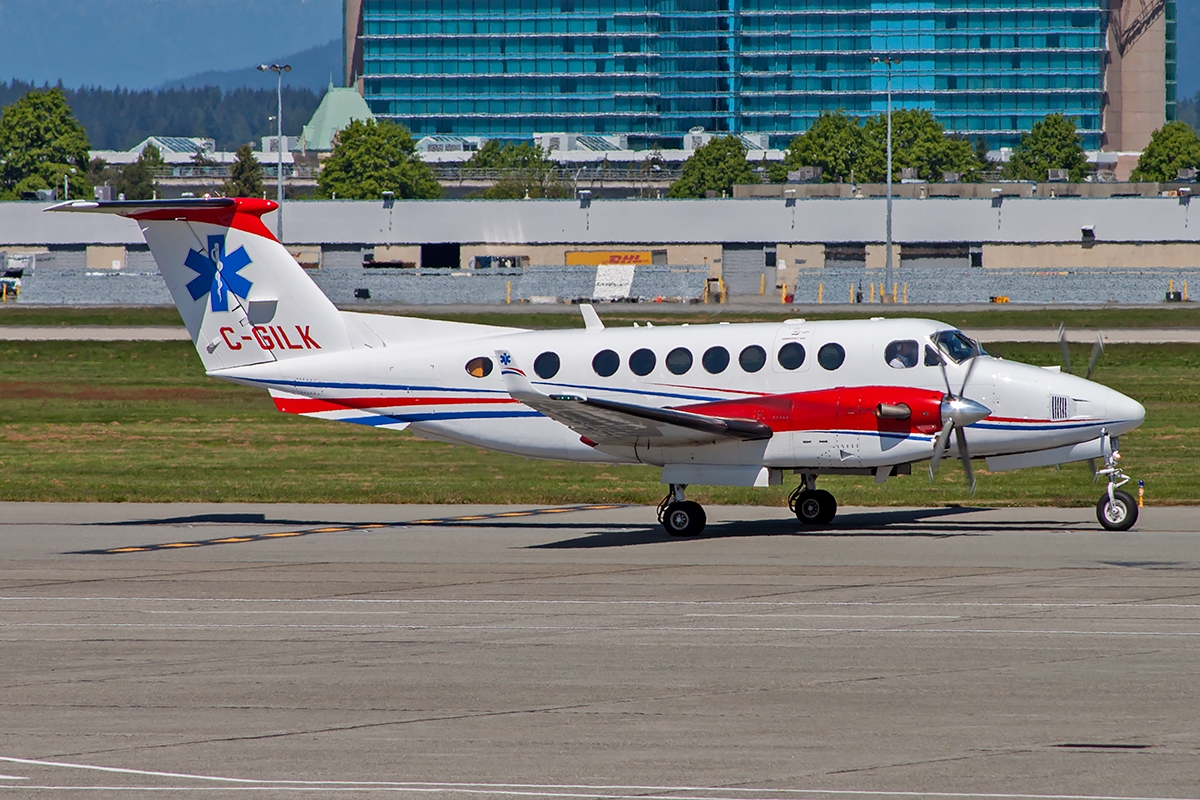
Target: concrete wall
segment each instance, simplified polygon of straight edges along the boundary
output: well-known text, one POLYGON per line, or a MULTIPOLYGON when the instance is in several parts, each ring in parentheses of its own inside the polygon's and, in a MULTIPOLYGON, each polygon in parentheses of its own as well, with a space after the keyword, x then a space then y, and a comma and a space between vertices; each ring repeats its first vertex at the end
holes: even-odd
POLYGON ((988 268, 1033 268, 1062 269, 1118 267, 1131 268, 1195 267, 1200 264, 1200 248, 1189 243, 1137 244, 1098 243, 1089 247, 1079 244, 983 244, 983 267, 988 268))
POLYGON ((87 247, 86 264, 88 270, 102 270, 123 269, 126 262, 126 248, 122 246, 92 245, 87 247))
POLYGON ((1130 25, 1149 3, 1126 0, 1112 11, 1112 22, 1108 31, 1109 63, 1106 70, 1106 91, 1109 101, 1104 120, 1105 140, 1104 149, 1112 151, 1141 151, 1149 143, 1151 134, 1165 124, 1165 40, 1166 28, 1165 15, 1160 13, 1141 35, 1121 53, 1117 44, 1121 29, 1130 25))

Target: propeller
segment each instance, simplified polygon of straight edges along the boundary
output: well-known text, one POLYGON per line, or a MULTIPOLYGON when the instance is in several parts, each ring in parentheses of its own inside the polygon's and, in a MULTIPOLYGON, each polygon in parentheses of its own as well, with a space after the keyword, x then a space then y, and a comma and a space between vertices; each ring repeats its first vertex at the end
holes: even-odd
POLYGON ((933 482, 935 473, 946 451, 951 431, 955 434, 959 454, 972 496, 976 488, 976 482, 971 464, 970 455, 964 428, 988 416, 991 410, 982 404, 963 396, 977 361, 982 352, 976 344, 975 354, 969 359, 966 374, 959 392, 956 396, 951 389, 944 357, 936 350, 946 390, 946 396, 941 403, 940 412, 943 425, 936 440, 934 451, 929 467, 930 482, 933 482))
MULTIPOLYGON (((1065 323, 1060 323, 1057 336, 1057 340, 1062 354, 1063 364, 1062 371, 1071 375, 1072 370, 1065 323)), ((1090 379, 1104 350, 1103 334, 1097 331, 1097 340, 1093 345, 1090 355, 1085 379, 1090 379)))

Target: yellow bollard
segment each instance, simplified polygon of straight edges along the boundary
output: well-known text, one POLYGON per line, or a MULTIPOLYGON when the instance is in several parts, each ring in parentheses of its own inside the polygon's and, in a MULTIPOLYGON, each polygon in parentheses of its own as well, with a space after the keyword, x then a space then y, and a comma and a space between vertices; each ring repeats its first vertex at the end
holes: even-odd
POLYGON ((903 303, 907 305, 907 284, 906 281, 903 285, 903 303))
POLYGON ((506 304, 511 304, 511 281, 506 281, 506 304))
POLYGON ((892 305, 896 304, 898 296, 898 284, 893 282, 892 293, 892 305))
POLYGON ((725 305, 727 292, 726 288, 723 282, 723 277, 719 277, 718 282, 720 293, 720 303, 725 305))
POLYGON ((869 285, 871 286, 870 299, 870 303, 874 304, 875 300, 875 290, 876 286, 873 282, 869 285))
POLYGON ((823 304, 823 283, 819 283, 818 290, 818 304, 823 304))
POLYGON ((0 284, 0 302, 6 302, 7 298, 7 284, 0 284))
POLYGON ((702 302, 706 305, 709 301, 709 284, 707 280, 705 281, 702 297, 702 302))
POLYGON ((1169 291, 1168 289, 1169 294, 1173 294, 1174 290, 1174 280, 1172 279, 1170 280, 1169 281, 1169 291))
POLYGON ((850 285, 849 296, 849 303, 854 305, 854 286, 853 281, 850 285))
POLYGON ((1182 299, 1184 302, 1188 302, 1188 293, 1187 280, 1184 280, 1182 290, 1182 299))
POLYGON ((765 273, 761 274, 760 291, 760 296, 765 295, 765 273))
POLYGON ((780 285, 781 297, 781 304, 786 304, 786 285, 780 285))

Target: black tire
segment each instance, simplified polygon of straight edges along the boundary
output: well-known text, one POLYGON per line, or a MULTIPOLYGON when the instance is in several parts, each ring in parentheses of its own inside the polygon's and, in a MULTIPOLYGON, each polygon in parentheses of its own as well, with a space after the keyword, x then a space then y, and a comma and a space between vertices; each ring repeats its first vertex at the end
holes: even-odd
POLYGON ((685 537, 698 536, 704 529, 706 525, 706 515, 701 506, 693 501, 685 501, 670 503, 663 513, 663 527, 670 536, 685 537))
POLYGON ((836 515, 838 506, 835 498, 830 492, 823 490, 814 490, 813 494, 820 495, 822 511, 818 519, 816 524, 821 525, 827 525, 833 520, 836 515))
POLYGON ((1113 494, 1113 499, 1111 503, 1107 491, 1099 500, 1096 507, 1098 520, 1105 529, 1111 531, 1127 531, 1136 523, 1138 516, 1138 507, 1135 499, 1127 492, 1117 489, 1113 494))
POLYGON ((801 492, 796 498, 794 511, 801 524, 814 526, 823 524, 821 520, 825 510, 825 504, 823 496, 829 493, 819 490, 801 492))

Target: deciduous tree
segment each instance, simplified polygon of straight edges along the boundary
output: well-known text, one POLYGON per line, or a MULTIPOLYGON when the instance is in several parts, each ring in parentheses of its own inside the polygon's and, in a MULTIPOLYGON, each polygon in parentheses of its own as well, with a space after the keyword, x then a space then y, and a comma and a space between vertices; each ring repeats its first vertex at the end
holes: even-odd
POLYGON ((114 187, 119 194, 123 194, 127 200, 142 200, 154 198, 157 194, 157 187, 155 180, 156 171, 165 166, 161 153, 153 144, 148 144, 143 149, 136 161, 121 168, 114 187))
MULTIPOLYGON (((976 180, 981 166, 970 143, 963 139, 947 136, 943 127, 927 109, 895 109, 892 114, 893 142, 893 181, 899 181, 903 169, 915 169, 920 181, 941 182, 946 171, 959 173, 965 181, 976 180)), ((867 143, 862 151, 863 155, 855 174, 858 181, 885 182, 887 173, 886 158, 887 124, 886 113, 866 119, 863 131, 867 143)))
POLYGON ((1163 182, 1176 180, 1180 169, 1200 169, 1200 137, 1191 126, 1183 122, 1177 121, 1168 123, 1153 133, 1147 147, 1143 152, 1131 177, 1135 181, 1148 181, 1163 182))
POLYGON ((808 131, 792 140, 785 155, 784 163, 789 171, 801 167, 821 167, 823 182, 841 182, 855 180, 855 169, 860 169, 867 143, 864 131, 858 120, 839 110, 834 112, 823 112, 808 131))
POLYGON ((62 189, 64 175, 69 178, 71 198, 90 198, 92 193, 87 177, 90 145, 86 131, 75 118, 62 90, 56 89, 32 90, 0 112, 0 199, 16 199, 23 192, 49 188, 62 189))
POLYGON ((1030 131, 1022 136, 1019 144, 1005 169, 1005 173, 1008 177, 1019 180, 1046 181, 1050 169, 1068 170, 1070 181, 1076 182, 1081 181, 1087 171, 1087 162, 1081 139, 1077 132, 1075 122, 1061 114, 1050 114, 1035 124, 1030 131))
POLYGON ((559 177, 556 164, 548 158, 541 148, 531 143, 502 144, 495 140, 490 140, 463 165, 469 169, 497 170, 500 176, 492 186, 480 193, 481 197, 488 199, 557 198, 570 198, 573 194, 573 185, 559 177))
POLYGON ((714 138, 696 150, 684 164, 681 177, 670 186, 668 196, 674 198, 701 198, 709 191, 730 195, 734 184, 759 183, 758 178, 746 158, 747 150, 737 137, 727 135, 714 138))
POLYGON ((431 168, 417 156, 415 141, 406 127, 390 121, 355 120, 336 135, 333 152, 324 163, 318 178, 318 195, 327 198, 334 196, 347 199, 379 199, 384 191, 392 191, 397 198, 431 199, 440 196, 441 189, 431 168))

